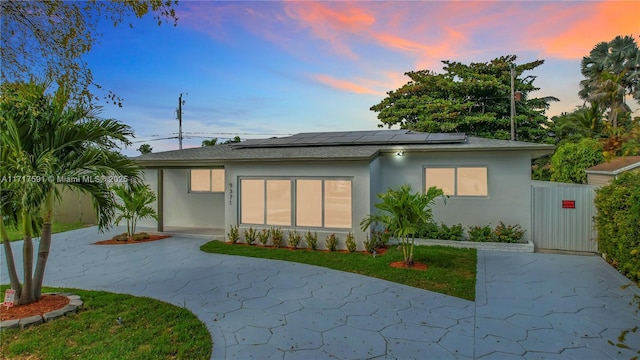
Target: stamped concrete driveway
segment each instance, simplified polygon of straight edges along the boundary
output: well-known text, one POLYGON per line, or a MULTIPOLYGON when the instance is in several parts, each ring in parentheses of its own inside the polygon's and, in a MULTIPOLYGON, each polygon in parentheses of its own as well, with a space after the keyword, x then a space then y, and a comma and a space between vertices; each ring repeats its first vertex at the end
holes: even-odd
MULTIPOLYGON (((202 253, 198 248, 207 240, 184 237, 175 237, 156 242, 131 245, 97 246, 90 243, 109 237, 115 232, 100 235, 94 227, 55 235, 45 281, 47 285, 112 291, 152 297, 188 308, 206 323, 214 342, 212 359, 403 359, 494 358, 629 359, 633 353, 609 345, 607 341, 616 339, 620 330, 640 323, 629 304, 637 288, 619 289, 627 281, 598 257, 542 254, 520 254, 479 251, 478 264, 477 302, 473 302, 358 275, 294 263, 202 253)), ((634 333, 628 343, 640 348, 640 337, 634 333)), ((2 283, 8 283, 2 252, 2 283)), ((13 243, 14 254, 21 254, 21 242, 13 243)))

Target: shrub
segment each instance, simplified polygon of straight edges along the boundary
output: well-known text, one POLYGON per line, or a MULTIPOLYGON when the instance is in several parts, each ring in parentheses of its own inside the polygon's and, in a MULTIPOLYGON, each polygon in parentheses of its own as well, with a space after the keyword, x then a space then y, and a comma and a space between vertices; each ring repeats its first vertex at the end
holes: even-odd
POLYGON ((270 230, 272 243, 275 247, 280 247, 284 246, 284 236, 283 232, 281 228, 276 228, 272 227, 270 230))
POLYGON ((367 235, 366 239, 364 242, 365 250, 370 253, 373 253, 377 248, 377 241, 373 238, 370 239, 368 235, 367 235))
POLYGON ((463 239, 463 235, 464 231, 462 224, 453 225, 448 227, 446 224, 442 223, 439 228, 438 231, 437 239, 448 240, 454 240, 458 241, 463 239))
POLYGON ((439 228, 437 224, 433 222, 429 222, 423 225, 416 236, 419 238, 426 239, 438 239, 439 233, 439 228))
POLYGON ((469 240, 476 242, 482 242, 493 241, 493 231, 490 225, 486 225, 484 226, 470 226, 468 232, 469 240))
POLYGON ((589 138, 585 138, 578 142, 568 142, 559 146, 551 158, 551 181, 586 184, 587 180, 585 169, 605 161, 602 143, 597 140, 589 138))
POLYGON ((288 237, 289 243, 290 246, 295 249, 298 247, 302 239, 301 235, 295 230, 291 230, 293 231, 289 231, 288 237))
POLYGON ((520 242, 523 239, 525 232, 518 224, 511 226, 507 226, 501 221, 496 227, 493 232, 493 241, 497 242, 514 243, 520 242))
POLYGON ((231 225, 230 228, 229 232, 227 233, 227 237, 230 242, 234 244, 240 239, 239 230, 237 226, 231 225))
POLYGON ((346 237, 346 247, 349 252, 355 252, 357 248, 357 242, 356 244, 355 238, 352 232, 349 232, 346 237))
POLYGON ((252 245, 256 241, 257 237, 257 230, 251 227, 249 229, 245 229, 244 234, 245 240, 247 244, 252 245))
POLYGON ((599 251, 606 255, 606 259, 623 274, 634 281, 640 281, 640 258, 634 250, 640 250, 640 172, 628 172, 622 174, 609 185, 596 189, 595 205, 597 209, 597 214, 595 218, 598 235, 597 241, 599 251))
POLYGON ((336 251, 338 243, 338 240, 335 234, 333 233, 326 237, 326 246, 331 252, 336 251))
POLYGON ((264 246, 266 246, 270 237, 270 233, 268 229, 264 228, 259 232, 257 233, 257 237, 259 242, 264 246))
POLYGON ((318 241, 317 234, 316 232, 312 233, 311 234, 310 229, 305 235, 305 240, 310 248, 313 250, 316 250, 318 241))

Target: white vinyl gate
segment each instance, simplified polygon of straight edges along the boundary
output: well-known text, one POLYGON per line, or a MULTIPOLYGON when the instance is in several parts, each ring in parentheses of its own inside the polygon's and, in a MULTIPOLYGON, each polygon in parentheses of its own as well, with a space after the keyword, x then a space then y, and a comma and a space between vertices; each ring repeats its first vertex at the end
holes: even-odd
POLYGON ((597 252, 596 234, 594 218, 596 213, 594 201, 596 186, 537 181, 532 181, 532 238, 536 248, 586 252, 597 252))

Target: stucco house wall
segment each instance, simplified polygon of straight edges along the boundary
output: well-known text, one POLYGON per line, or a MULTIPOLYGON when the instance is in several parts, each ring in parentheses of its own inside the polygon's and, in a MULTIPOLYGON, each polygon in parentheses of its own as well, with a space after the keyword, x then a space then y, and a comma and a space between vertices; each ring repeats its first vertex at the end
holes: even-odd
POLYGON ((339 248, 344 248, 345 237, 349 231, 353 232, 362 250, 362 242, 365 238, 365 233, 360 230, 359 223, 369 212, 370 206, 369 164, 365 161, 349 162, 338 162, 316 161, 314 162, 293 162, 289 163, 259 162, 228 164, 225 168, 226 185, 225 194, 225 209, 224 216, 226 220, 225 231, 228 231, 231 225, 235 226, 239 224, 241 233, 250 226, 257 229, 270 228, 270 225, 248 225, 239 223, 240 197, 238 190, 240 186, 240 179, 252 177, 263 179, 276 179, 283 178, 302 179, 306 178, 329 179, 352 179, 352 229, 313 228, 289 226, 281 226, 286 235, 288 231, 294 229, 302 234, 308 231, 317 232, 319 248, 324 248, 326 236, 335 233, 339 240, 339 248))
POLYGON ((163 176, 164 188, 163 201, 164 225, 168 227, 174 226, 181 227, 223 228, 225 225, 224 193, 193 193, 189 191, 190 169, 163 169, 163 176))
MULTIPOLYGON (((158 174, 158 169, 144 169, 142 175, 144 183, 147 184, 156 195, 156 199, 158 199, 158 180, 157 182, 158 174)), ((157 228, 158 223, 155 219, 151 218, 142 219, 138 222, 138 226, 141 227, 157 228)), ((158 213, 158 202, 157 200, 149 205, 151 207, 158 213)))
POLYGON ((376 193, 407 183, 411 185, 414 191, 425 189, 424 167, 487 167, 488 197, 464 197, 452 196, 445 200, 439 198, 433 208, 434 220, 450 225, 461 223, 467 231, 467 226, 490 224, 495 227, 500 220, 509 225, 519 224, 526 231, 525 240, 531 240, 531 202, 530 171, 530 154, 514 152, 451 152, 405 153, 403 157, 392 154, 384 154, 379 157, 381 180, 379 186, 371 190, 376 193))

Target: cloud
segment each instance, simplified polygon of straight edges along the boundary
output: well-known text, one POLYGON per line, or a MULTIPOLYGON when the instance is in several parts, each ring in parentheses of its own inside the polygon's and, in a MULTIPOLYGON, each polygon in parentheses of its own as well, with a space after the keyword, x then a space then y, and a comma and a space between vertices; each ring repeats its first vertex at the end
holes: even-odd
POLYGON ((371 82, 366 80, 361 80, 360 84, 353 81, 343 79, 339 79, 329 75, 325 74, 316 74, 311 77, 318 82, 333 88, 348 92, 351 92, 359 94, 370 94, 379 95, 383 92, 371 88, 371 82), (369 84, 362 84, 362 82, 369 82, 369 84))
POLYGON ((584 56, 588 55, 592 48, 599 42, 612 40, 617 35, 637 35, 640 30, 640 1, 607 1, 603 2, 571 3, 569 8, 560 4, 544 7, 546 19, 528 29, 528 34, 544 56, 565 59, 580 59, 584 56))

